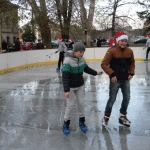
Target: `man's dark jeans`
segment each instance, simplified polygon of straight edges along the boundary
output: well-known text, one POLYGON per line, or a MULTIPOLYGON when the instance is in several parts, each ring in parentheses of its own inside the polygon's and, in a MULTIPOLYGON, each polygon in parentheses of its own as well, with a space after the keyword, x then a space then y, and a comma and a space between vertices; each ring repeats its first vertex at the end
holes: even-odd
POLYGON ((123 81, 117 81, 117 83, 112 83, 110 80, 109 93, 109 99, 106 106, 105 110, 105 114, 106 116, 110 116, 111 114, 112 109, 113 105, 116 100, 116 97, 119 89, 120 87, 123 95, 123 99, 120 110, 120 113, 125 114, 126 114, 127 108, 129 103, 130 97, 130 82, 129 80, 125 80, 123 81))

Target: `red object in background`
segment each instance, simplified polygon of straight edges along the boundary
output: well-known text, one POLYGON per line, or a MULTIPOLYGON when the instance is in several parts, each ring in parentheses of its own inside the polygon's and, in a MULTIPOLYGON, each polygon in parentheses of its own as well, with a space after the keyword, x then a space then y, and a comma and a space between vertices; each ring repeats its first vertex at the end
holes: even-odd
POLYGON ((29 50, 33 49, 33 45, 32 42, 27 42, 23 44, 23 49, 25 50, 29 50))
POLYGON ((110 39, 109 43, 109 47, 113 47, 117 44, 115 39, 110 39))
POLYGON ((62 37, 58 37, 58 40, 62 40, 62 37))
POLYGON ((21 41, 20 44, 20 51, 23 51, 23 45, 21 41))

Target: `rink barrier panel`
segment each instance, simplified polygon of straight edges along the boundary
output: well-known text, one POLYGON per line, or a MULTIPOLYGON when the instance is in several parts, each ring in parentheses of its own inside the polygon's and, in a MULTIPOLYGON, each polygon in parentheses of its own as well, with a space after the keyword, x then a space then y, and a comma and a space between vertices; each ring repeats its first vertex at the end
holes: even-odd
MULTIPOLYGON (((54 54, 57 49, 45 49, 43 50, 39 50, 21 51, 17 52, 5 53, 0 54, 0 74, 3 74, 15 71, 15 70, 19 70, 26 69, 32 67, 34 67, 46 65, 53 65, 58 63, 59 53, 54 54)), ((84 56, 87 62, 96 61, 102 61, 108 49, 108 47, 99 47, 101 48, 96 47, 94 48, 86 48, 86 50, 84 56)), ((135 61, 144 61, 146 54, 146 50, 147 49, 143 50, 143 47, 130 47, 133 51, 135 59, 135 61)))

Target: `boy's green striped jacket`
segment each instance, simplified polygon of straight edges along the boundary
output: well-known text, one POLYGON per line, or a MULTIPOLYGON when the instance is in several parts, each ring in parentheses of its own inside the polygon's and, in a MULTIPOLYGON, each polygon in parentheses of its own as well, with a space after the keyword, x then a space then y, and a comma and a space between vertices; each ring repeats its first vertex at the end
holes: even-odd
POLYGON ((82 85, 84 84, 83 73, 83 72, 96 76, 97 74, 97 72, 89 67, 88 66, 84 58, 85 57, 79 58, 77 58, 73 56, 68 56, 67 58, 66 56, 63 64, 63 70, 62 74, 64 90, 65 92, 69 92, 71 87, 72 88, 83 86, 82 85))

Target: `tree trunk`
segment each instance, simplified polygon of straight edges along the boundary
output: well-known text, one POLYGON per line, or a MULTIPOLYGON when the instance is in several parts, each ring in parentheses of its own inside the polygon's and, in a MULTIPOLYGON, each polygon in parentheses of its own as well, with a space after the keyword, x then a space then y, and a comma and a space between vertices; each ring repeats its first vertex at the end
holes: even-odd
POLYGON ((112 25, 111 33, 114 38, 115 35, 115 24, 116 12, 118 5, 119 0, 115 1, 117 0, 115 0, 113 9, 114 11, 113 12, 112 25))
POLYGON ((44 44, 46 47, 47 48, 52 48, 51 39, 51 29, 49 25, 49 21, 50 22, 48 17, 47 14, 47 10, 45 0, 39 0, 40 4, 40 6, 37 6, 36 2, 34 1, 36 0, 27 0, 30 5, 31 5, 33 13, 35 17, 36 22, 39 26, 39 28, 41 32, 42 40, 44 44))
POLYGON ((73 1, 71 0, 63 0, 62 3, 62 5, 60 1, 61 0, 56 0, 56 4, 57 8, 58 18, 60 25, 62 37, 63 39, 67 39, 68 41, 69 37, 69 34, 70 24, 72 12, 72 7, 73 1))
POLYGON ((52 48, 51 39, 51 30, 48 24, 48 23, 40 25, 39 25, 41 32, 42 40, 47 49, 52 48))
MULTIPOLYGON (((87 33, 89 38, 91 38, 90 32, 93 26, 93 19, 95 7, 95 0, 90 0, 90 6, 88 18, 87 17, 87 12, 84 6, 84 1, 83 0, 79 0, 81 15, 81 19, 82 27, 83 31, 86 27, 87 29, 87 33)), ((87 36, 85 31, 84 40, 85 38, 85 44, 86 42, 89 47, 90 44, 87 40, 87 36)))

